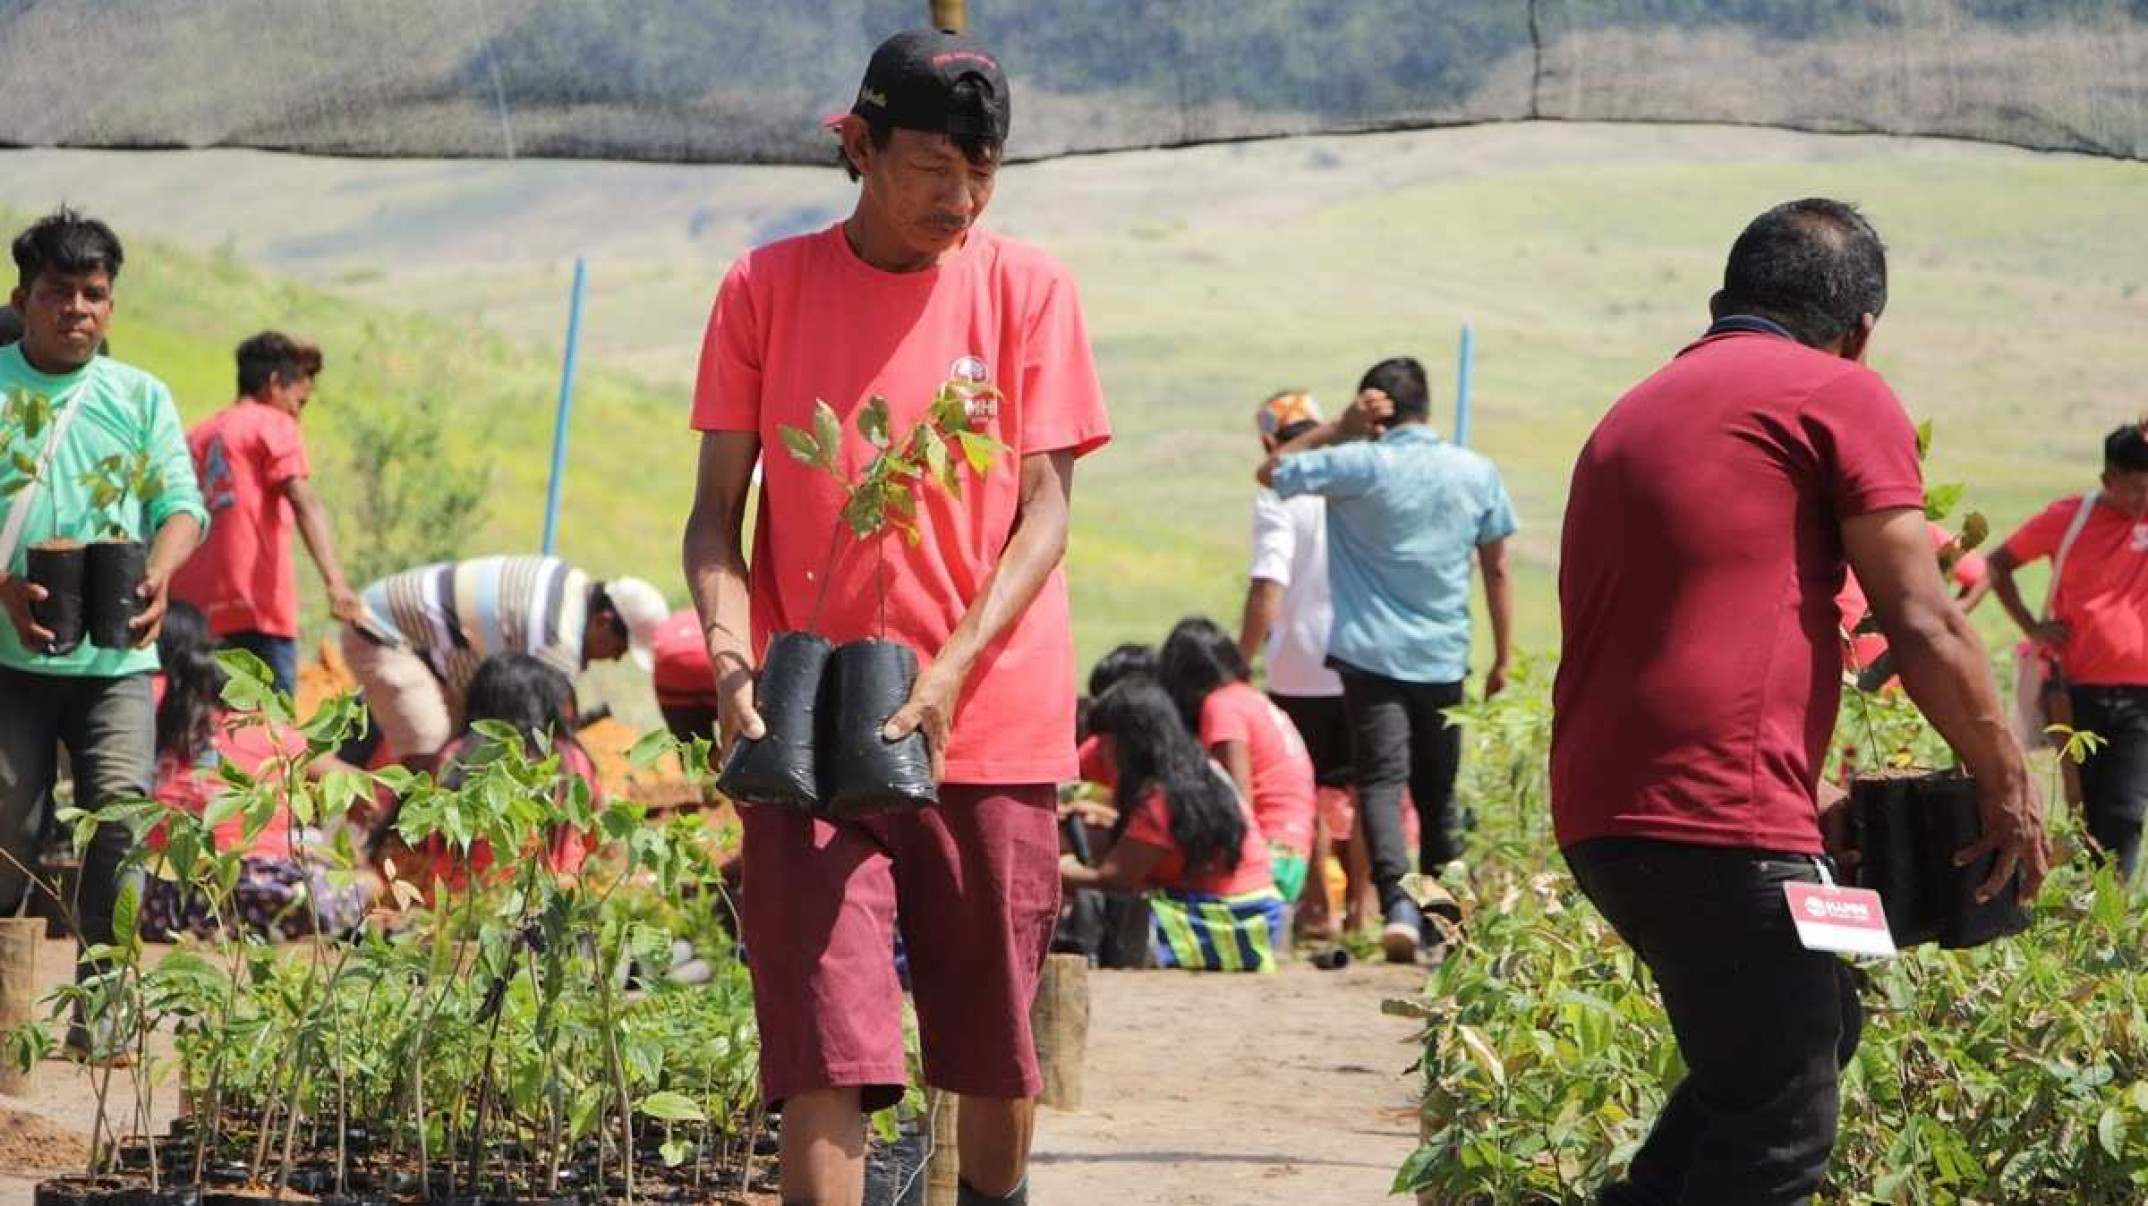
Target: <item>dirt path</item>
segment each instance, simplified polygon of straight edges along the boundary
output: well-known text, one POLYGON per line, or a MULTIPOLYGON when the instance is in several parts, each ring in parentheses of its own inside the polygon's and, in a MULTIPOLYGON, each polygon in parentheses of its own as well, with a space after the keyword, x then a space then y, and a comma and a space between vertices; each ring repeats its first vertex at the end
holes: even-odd
POLYGON ((1084 1111, 1042 1113, 1032 1167, 1033 1200, 1045 1206, 1097 1203, 1191 1206, 1360 1206, 1385 1200, 1394 1172, 1415 1145, 1416 1127, 1410 1098, 1411 1022, 1381 1015, 1380 1000, 1421 991, 1424 976, 1418 970, 1359 964, 1340 972, 1322 972, 1297 962, 1275 976, 1094 972, 1084 1111))

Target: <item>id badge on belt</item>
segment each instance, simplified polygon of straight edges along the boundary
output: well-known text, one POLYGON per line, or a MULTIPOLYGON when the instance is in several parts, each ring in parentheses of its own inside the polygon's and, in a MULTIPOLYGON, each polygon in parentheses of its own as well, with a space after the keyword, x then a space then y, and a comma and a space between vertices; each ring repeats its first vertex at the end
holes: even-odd
POLYGON ((1815 859, 1821 883, 1790 882, 1784 884, 1787 903, 1801 943, 1809 950, 1887 958, 1898 954, 1880 896, 1875 890, 1838 886, 1822 860, 1815 859))

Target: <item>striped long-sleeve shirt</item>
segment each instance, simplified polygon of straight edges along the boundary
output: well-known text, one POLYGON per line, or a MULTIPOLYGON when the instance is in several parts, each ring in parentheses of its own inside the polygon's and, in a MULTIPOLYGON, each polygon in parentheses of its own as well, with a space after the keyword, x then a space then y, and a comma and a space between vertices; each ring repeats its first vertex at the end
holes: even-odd
POLYGON ((580 672, 590 583, 589 576, 556 558, 533 556, 491 556, 417 567, 375 582, 361 593, 373 621, 425 658, 444 682, 452 703, 459 706, 478 666, 489 654, 520 651, 547 661, 571 676, 580 672))

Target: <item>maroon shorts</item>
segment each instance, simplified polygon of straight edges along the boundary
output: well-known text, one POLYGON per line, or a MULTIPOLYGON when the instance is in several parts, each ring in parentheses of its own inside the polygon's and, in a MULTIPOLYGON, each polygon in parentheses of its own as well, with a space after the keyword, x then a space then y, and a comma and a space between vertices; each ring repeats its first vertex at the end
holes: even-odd
POLYGON ((905 940, 928 1085, 961 1094, 1004 1098, 1033 1097, 1040 1088, 1029 1011, 1056 920, 1059 898, 1056 790, 1052 785, 994 786, 946 785, 937 808, 838 825, 770 806, 743 806, 743 924, 760 1033, 762 1096, 774 1108, 791 1095, 838 1087, 860 1087, 867 1111, 896 1105, 909 1078, 903 1039, 901 991, 893 961, 893 933, 898 920, 905 940))

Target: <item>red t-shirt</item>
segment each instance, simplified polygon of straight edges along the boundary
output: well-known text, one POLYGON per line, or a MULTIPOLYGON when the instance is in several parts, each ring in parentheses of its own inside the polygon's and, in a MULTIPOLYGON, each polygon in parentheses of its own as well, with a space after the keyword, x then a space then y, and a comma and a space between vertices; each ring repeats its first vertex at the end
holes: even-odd
POLYGON ((1079 745, 1077 752, 1078 777, 1081 781, 1113 789, 1117 787, 1117 772, 1115 761, 1106 747, 1103 736, 1092 734, 1079 745))
POLYGON ((1315 768, 1301 736, 1290 718, 1258 690, 1240 681, 1213 691, 1202 704, 1199 740, 1209 749, 1233 740, 1247 744, 1252 768, 1252 810, 1264 839, 1302 856, 1311 853, 1316 809, 1315 768))
POLYGON ((654 689, 660 705, 717 707, 717 699, 712 664, 702 628, 695 610, 689 609, 673 614, 658 627, 652 643, 654 689))
POLYGON ((1245 834, 1237 867, 1228 871, 1213 866, 1199 873, 1189 874, 1183 854, 1172 834, 1165 795, 1160 789, 1147 796, 1131 816, 1120 840, 1136 842, 1162 850, 1165 856, 1151 872, 1147 887, 1197 892, 1227 896, 1274 888, 1274 878, 1266 845, 1250 810, 1246 814, 1245 834))
POLYGON ((172 593, 200 609, 217 636, 249 631, 287 638, 298 635, 298 591, 292 548, 295 517, 283 490, 290 481, 310 476, 310 466, 297 419, 269 405, 241 400, 210 416, 189 433, 188 442, 210 519, 206 538, 173 578, 172 593))
POLYGON ((1562 846, 1609 835, 1786 852, 1821 852, 1814 791, 1839 701, 1842 660, 1836 599, 1846 574, 1840 524, 1863 513, 1923 505, 1914 429, 1892 392, 1876 372, 1770 334, 1734 333, 1705 338, 1622 398, 1602 420, 1577 461, 1566 511, 1560 578, 1564 644, 1554 692, 1552 791, 1557 837, 1562 846))
MULTIPOLYGON (((2148 686, 2148 520, 2123 513, 2099 498, 2083 528, 2068 552, 2052 607, 2053 618, 2071 627, 2071 637, 2059 652, 2064 677, 2072 684, 2107 686, 2148 686)), ((2055 554, 2080 505, 2079 496, 2058 500, 2022 525, 2003 545, 2011 557, 2021 565, 2055 554)))
MULTIPOLYGON (((1073 280, 1061 266, 1034 248, 975 229, 953 259, 926 271, 897 274, 874 269, 856 256, 839 226, 753 250, 733 265, 717 296, 701 359, 692 426, 702 431, 751 431, 761 437, 763 478, 751 565, 752 626, 757 648, 778 632, 805 628, 815 615, 844 493, 826 472, 806 466, 782 450, 780 427, 812 428, 815 400, 825 400, 843 418, 845 473, 856 475, 877 451, 856 430, 853 415, 874 394, 886 397, 898 439, 923 417, 940 386, 953 376, 996 385, 1005 394, 1000 404, 975 407, 972 428, 996 437, 1014 451, 981 480, 968 473, 959 499, 935 485, 918 491, 919 545, 888 533, 863 546, 843 528, 816 628, 835 643, 882 636, 908 644, 927 662, 954 631, 1004 549, 1018 513, 1021 456, 1056 451, 1084 454, 1107 442, 1108 423, 1073 280)), ((1074 776, 1074 650, 1064 569, 1055 569, 1034 602, 979 659, 958 702, 944 778, 959 785, 1061 782, 1074 776)))
MULTIPOLYGON (((1869 601, 1853 569, 1846 576, 1843 588, 1837 597, 1843 633, 1849 634, 1845 655, 1846 668, 1853 671, 1861 670, 1870 665, 1889 648, 1883 633, 1856 633, 1870 611, 1869 601)), ((1988 574, 1988 563, 1981 553, 1969 552, 1957 559, 1949 574, 1954 585, 1963 592, 1982 585, 1988 574)), ((1955 538, 1942 524, 1930 523, 1928 529, 1935 554, 1955 538)))
MULTIPOLYGON (((265 764, 278 757, 302 757, 307 747, 303 736, 294 730, 248 721, 233 728, 231 716, 220 714, 215 721, 215 733, 210 752, 195 765, 184 765, 167 754, 159 757, 154 797, 160 802, 202 816, 210 802, 227 790, 216 772, 219 762, 227 762, 248 775, 258 775, 265 764)), ((275 814, 245 853, 259 859, 288 859, 291 816, 287 804, 279 800, 275 814)), ((219 851, 237 850, 244 835, 245 819, 236 814, 216 824, 212 836, 219 851)), ((161 823, 148 838, 153 846, 160 849, 165 841, 161 823)))

